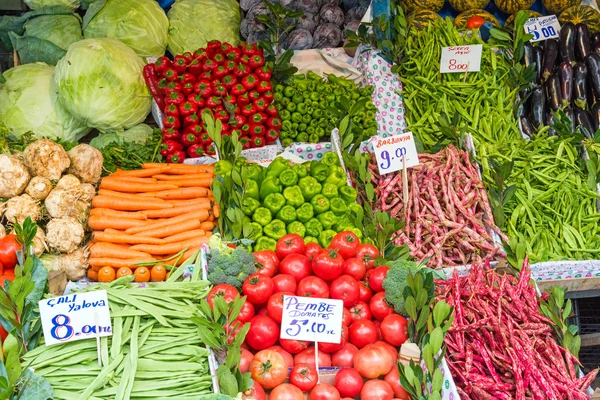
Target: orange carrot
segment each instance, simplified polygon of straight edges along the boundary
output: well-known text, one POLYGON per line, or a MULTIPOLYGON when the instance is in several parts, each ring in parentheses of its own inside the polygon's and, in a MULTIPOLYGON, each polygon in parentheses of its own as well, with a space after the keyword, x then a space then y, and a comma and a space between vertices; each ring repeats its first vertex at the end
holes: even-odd
POLYGON ((178 263, 178 265, 180 265, 188 259, 193 256, 195 252, 199 250, 202 246, 195 246, 191 247, 185 252, 181 258, 178 263))
POLYGON ((109 176, 119 176, 140 177, 148 177, 154 175, 159 174, 163 172, 169 168, 167 164, 156 163, 153 168, 138 170, 131 170, 127 171, 123 170, 119 170, 109 176))
POLYGON ((124 259, 112 258, 89 258, 89 264, 93 267, 98 266, 102 267, 107 266, 115 268, 128 267, 135 267, 135 264, 148 262, 150 259, 146 258, 124 259))
POLYGON ((219 218, 220 214, 220 209, 218 205, 216 203, 213 208, 213 216, 214 214, 215 218, 219 218))
POLYGON ((157 201, 142 198, 134 200, 135 199, 127 199, 118 197, 106 196, 95 196, 92 200, 92 206, 95 208, 107 208, 122 211, 136 211, 156 209, 173 208, 173 204, 155 202, 157 201))
POLYGON ((163 239, 168 243, 173 243, 191 239, 201 236, 205 236, 206 234, 207 233, 203 230, 199 229, 194 229, 196 230, 192 230, 185 232, 181 232, 181 233, 166 237, 163 239))
POLYGON ((119 217, 103 216, 96 215, 94 216, 90 216, 88 220, 88 225, 91 229, 96 230, 103 230, 108 228, 123 229, 127 229, 136 226, 145 225, 145 222, 137 219, 128 219, 119 217))
POLYGON ((167 165, 165 172, 170 174, 174 173, 178 174, 199 173, 212 172, 214 168, 213 164, 194 165, 184 164, 171 164, 149 163, 144 163, 142 167, 145 169, 156 168, 161 167, 159 166, 167 165))
POLYGON ((119 181, 115 179, 103 179, 100 184, 100 189, 105 189, 123 192, 133 193, 148 192, 152 192, 170 190, 177 189, 176 185, 167 184, 163 183, 151 183, 147 184, 137 183, 131 182, 119 181))
POLYGON ((104 189, 98 189, 98 195, 102 195, 106 196, 117 197, 135 200, 139 199, 143 199, 152 200, 158 202, 164 202, 164 200, 155 198, 152 196, 148 196, 144 193, 139 194, 125 193, 104 189))
POLYGON ((109 243, 101 242, 97 242, 90 250, 90 254, 91 258, 116 258, 121 259, 144 258, 150 260, 154 260, 153 257, 146 253, 131 250, 127 248, 123 248, 122 246, 109 243))
POLYGON ((135 227, 127 229, 126 233, 131 235, 143 232, 160 228, 164 228, 171 225, 176 225, 192 219, 196 219, 202 222, 208 219, 208 210, 198 210, 193 212, 170 218, 164 221, 157 222, 148 224, 144 226, 135 227))
POLYGON ((156 183, 158 180, 152 177, 148 178, 133 177, 125 176, 114 175, 110 175, 102 179, 105 180, 110 180, 121 181, 138 183, 142 183, 147 184, 156 183))
POLYGON ((201 223, 200 229, 201 229, 208 232, 208 231, 212 231, 214 229, 215 225, 213 222, 209 221, 205 221, 201 223))
POLYGON ((136 212, 118 211, 105 208, 94 208, 90 210, 90 216, 106 216, 123 218, 132 219, 142 220, 146 220, 148 218, 144 214, 140 212, 136 212))
POLYGON ((198 178, 196 179, 185 179, 177 180, 161 181, 157 181, 161 184, 168 184, 175 185, 179 187, 201 187, 210 188, 213 182, 213 178, 198 178))
POLYGON ((172 174, 174 175, 162 174, 158 174, 151 177, 163 181, 183 180, 211 178, 214 178, 214 174, 209 172, 209 173, 186 174, 180 175, 172 174))
POLYGON ((119 233, 106 232, 102 232, 96 231, 94 234, 94 240, 100 242, 117 243, 140 244, 163 244, 166 242, 162 239, 154 238, 152 237, 136 236, 119 233))
POLYGON ((131 247, 132 250, 145 252, 154 255, 164 255, 175 254, 185 249, 188 249, 195 246, 196 247, 208 242, 208 236, 203 236, 184 241, 162 245, 136 245, 131 247))
POLYGON ((179 207, 191 205, 202 205, 207 204, 211 207, 211 201, 210 199, 206 197, 202 197, 202 198, 191 199, 185 200, 163 200, 170 204, 173 204, 174 206, 179 207))
POLYGON ((170 225, 142 231, 138 235, 142 236, 162 238, 166 237, 190 230, 199 229, 202 224, 199 219, 190 219, 183 222, 170 225))
POLYGON ((198 203, 180 207, 176 207, 168 209, 158 210, 152 210, 142 211, 144 215, 145 215, 149 218, 172 217, 192 212, 199 210, 210 210, 210 203, 204 204, 198 203))
POLYGON ((213 214, 211 213, 210 212, 209 217, 207 220, 208 221, 213 222, 215 218, 213 214))
POLYGON ((181 200, 205 197, 209 196, 212 192, 208 189, 203 187, 188 187, 170 190, 159 191, 156 195, 157 198, 161 198, 167 200, 181 200))

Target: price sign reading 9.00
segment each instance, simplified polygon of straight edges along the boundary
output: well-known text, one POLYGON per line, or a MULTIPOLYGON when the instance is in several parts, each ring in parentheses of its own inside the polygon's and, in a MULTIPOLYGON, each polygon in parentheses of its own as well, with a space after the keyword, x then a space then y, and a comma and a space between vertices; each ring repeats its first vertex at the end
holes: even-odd
POLYGON ((338 300, 290 296, 284 296, 284 303, 281 328, 280 337, 284 339, 290 339, 331 343, 340 343, 343 311, 343 300, 338 300))
POLYGON ((372 142, 380 174, 385 174, 402 170, 404 167, 409 168, 419 164, 418 156, 412 133, 408 132, 406 133, 386 138, 378 138, 372 142))

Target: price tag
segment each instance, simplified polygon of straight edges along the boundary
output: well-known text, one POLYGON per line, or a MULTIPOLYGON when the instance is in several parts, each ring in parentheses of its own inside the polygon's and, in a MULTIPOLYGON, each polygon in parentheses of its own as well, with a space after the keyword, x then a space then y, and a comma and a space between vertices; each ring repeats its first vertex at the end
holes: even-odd
POLYGON ((418 156, 413 136, 411 132, 406 132, 402 134, 385 138, 378 138, 372 142, 380 174, 385 174, 398 171, 403 169, 403 157, 405 158, 406 168, 412 167, 419 164, 418 156))
POLYGON ((442 50, 440 65, 440 73, 448 73, 475 72, 480 71, 482 52, 482 45, 477 45, 459 46, 443 47, 442 50))
POLYGON ((331 343, 340 343, 342 327, 343 307, 343 301, 339 300, 315 298, 291 296, 284 296, 284 303, 280 335, 281 338, 286 339, 331 343))
POLYGON ((99 337, 112 335, 112 330, 107 295, 106 291, 101 290, 92 292, 72 294, 39 301, 40 316, 44 335, 45 344, 49 345, 85 339, 91 339, 99 337))
POLYGON ((559 38, 560 27, 561 28, 556 15, 555 15, 541 17, 528 19, 524 25, 524 29, 525 33, 535 36, 529 41, 534 42, 541 41, 553 38, 559 38))

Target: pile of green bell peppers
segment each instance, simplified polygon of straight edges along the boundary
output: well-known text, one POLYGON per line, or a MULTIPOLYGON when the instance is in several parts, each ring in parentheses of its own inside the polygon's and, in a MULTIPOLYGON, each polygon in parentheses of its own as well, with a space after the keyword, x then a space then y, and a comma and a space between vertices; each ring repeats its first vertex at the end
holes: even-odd
POLYGON ((269 249, 274 250, 278 239, 289 233, 295 233, 303 237, 306 243, 315 242, 326 248, 335 234, 344 230, 351 230, 361 239, 362 231, 354 227, 348 216, 354 208, 363 208, 356 202, 357 194, 355 189, 347 185, 347 177, 335 153, 325 153, 320 161, 313 161, 294 165, 288 160, 278 156, 266 169, 254 163, 247 166, 248 171, 242 203, 242 210, 245 215, 244 224, 252 227, 253 251, 269 249))
POLYGON ((349 100, 350 105, 354 105, 360 99, 367 98, 368 100, 363 110, 356 114, 353 118, 354 124, 362 127, 367 136, 375 136, 377 129, 375 118, 376 109, 371 100, 373 89, 372 85, 360 89, 354 82, 331 74, 326 81, 310 70, 306 75, 299 74, 295 75, 285 84, 279 84, 275 86, 274 98, 282 123, 280 134, 283 146, 287 147, 293 142, 308 142, 317 143, 330 134, 338 119, 328 113, 327 108, 331 107, 343 97, 349 100))

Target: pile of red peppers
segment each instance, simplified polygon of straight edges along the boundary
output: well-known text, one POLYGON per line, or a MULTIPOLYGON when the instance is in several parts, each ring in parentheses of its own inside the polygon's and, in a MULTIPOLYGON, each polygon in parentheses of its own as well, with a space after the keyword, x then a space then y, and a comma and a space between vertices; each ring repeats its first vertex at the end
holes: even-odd
POLYGON ((218 41, 210 41, 205 48, 198 49, 193 54, 188 52, 170 59, 165 56, 161 57, 153 64, 148 64, 144 69, 144 79, 156 103, 164 113, 162 135, 163 139, 161 154, 171 163, 182 163, 186 157, 192 158, 215 154, 214 144, 204 128, 201 115, 205 109, 210 110, 216 119, 221 120, 223 125, 222 135, 230 135, 236 131, 244 149, 255 148, 274 143, 279 137, 281 125, 277 110, 273 102, 273 88, 270 81, 272 72, 265 64, 263 51, 254 44, 241 44, 235 47, 229 44, 218 41))

